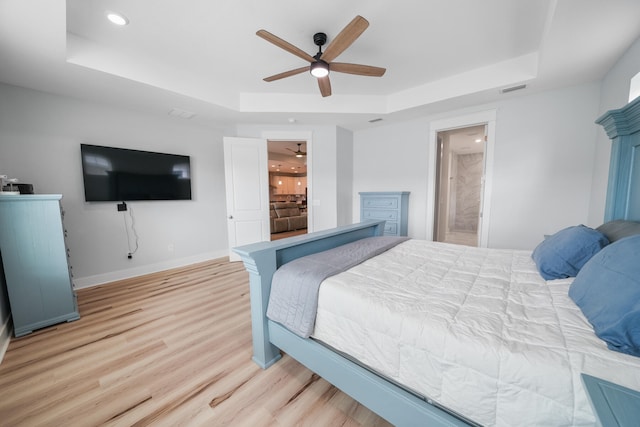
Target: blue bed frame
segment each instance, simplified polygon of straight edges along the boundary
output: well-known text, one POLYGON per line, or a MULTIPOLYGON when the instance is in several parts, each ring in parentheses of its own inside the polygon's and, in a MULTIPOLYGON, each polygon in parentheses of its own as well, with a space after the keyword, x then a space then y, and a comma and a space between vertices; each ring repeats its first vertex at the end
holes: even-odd
MULTIPOLYGON (((432 405, 311 339, 300 338, 280 325, 267 319, 266 312, 272 277, 278 267, 297 258, 367 237, 382 235, 385 221, 370 221, 276 241, 252 244, 233 249, 242 259, 250 275, 250 289, 253 343, 253 360, 260 366, 265 369, 280 359, 282 350, 337 387, 396 426, 464 426, 468 424, 436 406, 432 405)), ((619 219, 640 220, 640 97, 623 108, 610 111, 598 119, 595 123, 602 125, 612 141, 611 159, 604 221, 619 219)))
POLYGON ((385 221, 370 221, 271 242, 261 242, 232 249, 241 257, 250 276, 250 290, 254 362, 265 369, 280 359, 282 350, 329 382, 396 426, 468 426, 468 424, 353 362, 312 339, 304 339, 294 334, 279 324, 267 319, 266 314, 272 276, 278 267, 295 259, 367 237, 382 235, 385 221))
POLYGON ((620 219, 640 221, 640 96, 622 108, 609 111, 595 121, 602 126, 612 142, 605 213, 605 221, 620 219))

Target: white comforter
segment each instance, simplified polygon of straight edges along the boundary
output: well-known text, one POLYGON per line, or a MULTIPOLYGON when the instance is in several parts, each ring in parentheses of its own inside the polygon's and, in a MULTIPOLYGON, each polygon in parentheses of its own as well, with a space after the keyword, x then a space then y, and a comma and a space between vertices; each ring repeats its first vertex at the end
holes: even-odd
POLYGON ((410 240, 345 272, 325 280, 320 289, 319 304, 313 336, 353 356, 365 364, 446 407, 484 425, 527 426, 593 425, 595 421, 579 373, 585 373, 640 390, 640 358, 611 351, 595 335, 591 326, 567 294, 571 280, 544 281, 538 274, 528 251, 485 249, 414 240, 410 240))

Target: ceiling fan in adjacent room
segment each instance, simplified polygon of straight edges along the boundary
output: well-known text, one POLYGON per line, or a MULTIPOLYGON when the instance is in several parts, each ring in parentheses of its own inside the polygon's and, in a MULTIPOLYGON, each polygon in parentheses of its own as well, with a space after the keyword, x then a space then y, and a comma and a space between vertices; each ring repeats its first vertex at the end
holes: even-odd
POLYGON ((326 33, 316 33, 313 38, 319 50, 313 57, 302 50, 265 30, 259 30, 256 34, 271 43, 309 62, 311 65, 279 73, 262 80, 269 82, 296 75, 308 71, 317 78, 320 91, 323 97, 331 96, 331 86, 329 78, 330 71, 345 73, 364 76, 381 77, 386 72, 385 68, 357 64, 332 62, 337 57, 353 43, 369 26, 369 22, 361 16, 356 16, 329 44, 323 53, 321 48, 327 41, 326 33))
POLYGON ((295 151, 287 147, 286 149, 293 152, 294 153, 296 157, 304 157, 308 154, 307 153, 301 150, 301 143, 298 143, 298 149, 299 150, 295 151))

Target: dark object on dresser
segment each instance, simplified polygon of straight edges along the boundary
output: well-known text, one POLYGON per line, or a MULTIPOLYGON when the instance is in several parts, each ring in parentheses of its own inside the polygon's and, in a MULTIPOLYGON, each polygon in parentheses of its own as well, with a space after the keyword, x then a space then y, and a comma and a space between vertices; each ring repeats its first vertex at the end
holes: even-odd
POLYGON ((22 194, 34 194, 34 189, 32 184, 22 183, 13 183, 10 185, 8 185, 2 188, 3 191, 19 191, 21 195, 22 194))

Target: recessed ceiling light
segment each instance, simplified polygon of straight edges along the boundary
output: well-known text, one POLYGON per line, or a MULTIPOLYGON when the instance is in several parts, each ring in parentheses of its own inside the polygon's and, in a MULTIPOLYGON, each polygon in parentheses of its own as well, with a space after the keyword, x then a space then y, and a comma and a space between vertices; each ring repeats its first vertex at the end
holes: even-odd
POLYGON ((128 25, 129 21, 125 16, 119 13, 111 12, 107 12, 107 19, 114 24, 119 26, 123 26, 128 25))

